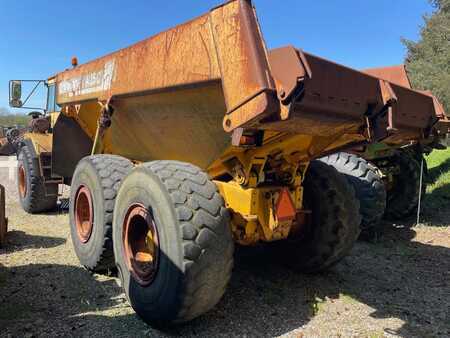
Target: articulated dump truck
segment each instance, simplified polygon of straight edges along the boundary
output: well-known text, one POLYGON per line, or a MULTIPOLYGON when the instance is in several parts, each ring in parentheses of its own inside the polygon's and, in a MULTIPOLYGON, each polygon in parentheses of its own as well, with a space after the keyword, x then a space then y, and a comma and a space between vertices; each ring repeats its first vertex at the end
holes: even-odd
MULTIPOLYGON (((382 141, 388 144, 403 143, 395 132, 402 129, 408 135, 425 135, 433 128, 435 112, 431 97, 368 74, 347 68, 289 46, 267 52, 252 2, 240 0, 226 3, 191 21, 104 57, 59 73, 45 82, 48 88, 47 126, 24 137, 19 154, 18 182, 21 202, 25 210, 35 213, 55 207, 59 183, 71 185, 69 216, 74 249, 82 265, 93 271, 105 271, 115 266, 130 304, 147 323, 158 326, 189 321, 214 307, 222 297, 232 271, 234 245, 263 245, 282 263, 307 272, 319 271, 330 267, 348 254, 360 232, 359 202, 351 185, 331 166, 318 159, 341 150, 382 141)), ((20 106, 20 80, 10 82, 13 105, 20 106)))

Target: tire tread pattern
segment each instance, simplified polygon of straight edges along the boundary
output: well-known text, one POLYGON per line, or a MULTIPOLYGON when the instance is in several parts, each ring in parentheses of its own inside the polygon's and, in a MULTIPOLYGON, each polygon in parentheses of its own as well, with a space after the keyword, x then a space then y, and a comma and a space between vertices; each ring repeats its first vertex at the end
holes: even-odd
POLYGON ((31 152, 26 144, 25 146, 21 147, 19 154, 19 161, 22 153, 24 157, 22 160, 27 162, 27 166, 29 170, 26 174, 30 181, 30 186, 31 188, 26 202, 21 200, 22 205, 27 212, 34 214, 50 210, 56 207, 57 201, 58 184, 49 184, 45 188, 45 184, 40 174, 38 166, 33 159, 31 152), (52 196, 46 196, 46 191, 52 193, 52 196))
POLYGON ((344 175, 355 190, 356 195, 360 202, 361 226, 362 232, 366 234, 380 231, 381 223, 386 207, 386 190, 381 176, 378 172, 377 167, 357 155, 343 152, 339 152, 322 158, 319 160, 334 167, 339 172, 344 175))
POLYGON ((232 274, 234 245, 229 226, 229 216, 222 197, 219 193, 217 187, 201 169, 188 163, 176 161, 152 161, 143 165, 157 175, 168 191, 176 212, 182 237, 184 253, 183 266, 185 273, 182 290, 178 295, 182 305, 174 322, 184 322, 192 319, 209 310, 216 305, 223 295, 232 274))
POLYGON ((305 198, 311 197, 311 194, 319 194, 321 207, 320 224, 315 225, 320 227, 317 229, 316 238, 310 238, 305 242, 300 244, 295 255, 298 264, 297 267, 304 271, 309 273, 322 271, 327 269, 336 264, 349 253, 360 233, 360 226, 361 217, 359 213, 359 202, 355 195, 354 189, 343 176, 338 173, 336 169, 329 165, 320 161, 316 160, 311 162, 305 181, 305 198))
POLYGON ((102 246, 103 250, 94 266, 84 266, 89 270, 93 272, 103 272, 115 266, 112 237, 112 229, 114 205, 120 185, 124 177, 130 172, 133 167, 132 162, 125 158, 115 155, 110 155, 101 154, 97 155, 92 155, 83 159, 90 162, 96 170, 99 176, 105 205, 105 215, 104 234, 102 246))
MULTIPOLYGON (((405 151, 398 151, 396 155, 391 160, 400 167, 400 173, 394 182, 393 192, 388 192, 387 197, 387 203, 385 215, 387 219, 396 220, 411 216, 417 209, 419 199, 420 181, 420 170, 421 166, 418 160, 405 151)), ((426 191, 426 177, 424 176, 422 188, 422 199, 426 191)))

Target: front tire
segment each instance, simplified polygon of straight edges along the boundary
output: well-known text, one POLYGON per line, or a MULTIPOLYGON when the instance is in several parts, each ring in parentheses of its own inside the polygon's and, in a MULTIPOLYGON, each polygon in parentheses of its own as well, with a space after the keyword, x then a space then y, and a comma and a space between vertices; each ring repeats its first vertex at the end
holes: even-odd
POLYGON ((361 217, 359 211, 359 202, 355 195, 354 189, 347 181, 335 168, 320 161, 316 160, 310 163, 304 183, 304 201, 305 209, 311 209, 310 219, 305 226, 299 226, 303 229, 297 236, 286 240, 274 243, 281 252, 280 262, 285 262, 295 269, 310 273, 319 272, 327 269, 336 264, 349 253, 360 233, 361 217))
POLYGON ((154 161, 142 165, 134 169, 125 179, 117 197, 113 231, 114 252, 123 288, 132 307, 143 320, 151 325, 159 327, 174 323, 186 322, 206 312, 216 305, 223 295, 231 275, 234 246, 229 225, 229 216, 216 186, 203 171, 193 165, 176 161, 154 161))
POLYGON ((104 272, 114 267, 114 259, 112 239, 112 229, 113 213, 116 196, 123 178, 130 172, 133 167, 132 163, 123 157, 112 155, 94 155, 83 158, 78 164, 72 179, 69 212, 72 242, 77 256, 81 264, 88 270, 98 272, 104 272))
POLYGON ((37 158, 33 158, 31 151, 28 146, 24 145, 20 150, 18 156, 17 179, 20 204, 25 211, 32 214, 40 213, 54 209, 56 207, 58 195, 58 184, 45 184, 42 176, 40 175, 39 162, 37 158))

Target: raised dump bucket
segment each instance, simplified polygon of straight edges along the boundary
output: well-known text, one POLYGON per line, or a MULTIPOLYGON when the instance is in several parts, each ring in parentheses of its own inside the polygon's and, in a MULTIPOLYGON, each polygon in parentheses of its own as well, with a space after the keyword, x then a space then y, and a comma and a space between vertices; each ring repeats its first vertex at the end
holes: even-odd
MULTIPOLYGON (((395 130, 406 129, 415 134, 428 126, 433 115, 433 102, 429 97, 361 72, 341 66, 291 47, 281 48, 267 53, 251 1, 235 0, 218 7, 200 17, 124 49, 57 75, 57 103, 63 107, 64 115, 76 120, 91 140, 95 138, 98 120, 103 109, 107 106, 114 109, 111 126, 103 137, 103 152, 119 154, 138 161, 161 159, 175 159, 190 162, 205 168, 222 156, 231 145, 241 146, 241 136, 267 130, 262 142, 268 142, 268 134, 285 133, 320 137, 329 139, 314 148, 308 156, 318 156, 325 148, 329 150, 348 143, 386 139, 396 142, 395 130)), ((54 130, 56 142, 75 143, 68 136, 67 123, 57 123, 54 130)))

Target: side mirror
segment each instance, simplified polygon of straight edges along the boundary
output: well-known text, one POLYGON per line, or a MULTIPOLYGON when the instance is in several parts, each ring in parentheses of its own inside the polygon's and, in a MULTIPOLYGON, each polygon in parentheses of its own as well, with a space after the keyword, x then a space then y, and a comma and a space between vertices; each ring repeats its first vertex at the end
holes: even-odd
POLYGON ((11 81, 10 82, 10 92, 9 90, 10 98, 9 103, 11 107, 18 108, 22 107, 23 105, 22 100, 21 102, 22 90, 22 85, 20 80, 13 80, 11 81))

